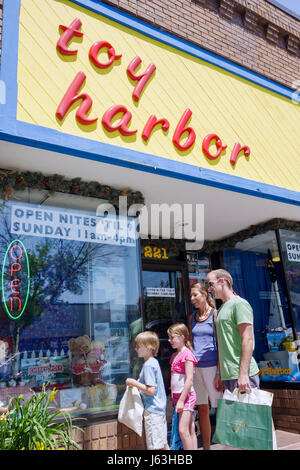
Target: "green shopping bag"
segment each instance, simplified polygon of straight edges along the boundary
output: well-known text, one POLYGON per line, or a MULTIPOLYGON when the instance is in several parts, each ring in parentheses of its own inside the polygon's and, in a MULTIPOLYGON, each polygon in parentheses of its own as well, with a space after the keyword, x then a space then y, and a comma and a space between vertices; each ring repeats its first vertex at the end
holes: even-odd
POLYGON ((243 449, 252 450, 273 450, 272 424, 272 417, 271 406, 259 405, 224 399, 219 399, 216 420, 216 427, 212 442, 243 449))

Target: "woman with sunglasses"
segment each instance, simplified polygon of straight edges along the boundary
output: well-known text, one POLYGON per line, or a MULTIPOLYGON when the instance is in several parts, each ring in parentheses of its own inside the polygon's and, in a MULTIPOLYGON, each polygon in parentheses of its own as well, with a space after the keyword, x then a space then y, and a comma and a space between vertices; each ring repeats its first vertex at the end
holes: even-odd
POLYGON ((195 369, 194 382, 194 386, 197 397, 196 403, 198 411, 200 432, 204 451, 210 449, 211 427, 209 413, 209 400, 213 408, 217 408, 218 399, 221 398, 222 385, 218 365, 218 358, 217 345, 215 331, 215 324, 217 311, 215 308, 215 304, 205 285, 196 282, 191 288, 190 296, 192 305, 198 310, 189 317, 189 326, 191 341, 193 345, 194 354, 198 362, 195 369))

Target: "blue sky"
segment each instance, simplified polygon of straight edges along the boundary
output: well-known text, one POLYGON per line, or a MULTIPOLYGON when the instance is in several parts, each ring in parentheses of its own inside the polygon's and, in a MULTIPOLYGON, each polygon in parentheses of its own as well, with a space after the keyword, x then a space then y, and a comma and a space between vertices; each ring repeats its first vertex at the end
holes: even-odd
POLYGON ((298 15, 300 16, 300 1, 298 0, 276 0, 278 4, 282 4, 285 7, 294 12, 298 15))

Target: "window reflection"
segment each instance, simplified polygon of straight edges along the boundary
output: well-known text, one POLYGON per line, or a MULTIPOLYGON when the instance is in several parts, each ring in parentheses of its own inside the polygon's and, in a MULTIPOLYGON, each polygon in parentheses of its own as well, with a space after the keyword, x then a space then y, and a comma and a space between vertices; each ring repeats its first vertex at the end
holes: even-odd
POLYGON ((139 305, 140 291, 138 269, 138 245, 135 235, 135 220, 131 218, 112 217, 100 218, 93 213, 53 207, 13 202, 2 203, 0 215, 0 255, 2 270, 2 298, 0 312, 0 401, 6 406, 8 397, 22 393, 25 397, 34 391, 39 391, 45 382, 60 391, 56 396, 56 405, 61 408, 79 412, 108 410, 117 408, 124 389, 125 380, 131 372, 131 358, 135 355, 130 340, 130 325, 140 318, 139 305), (12 240, 19 241, 19 245, 25 247, 30 273, 29 280, 25 261, 21 260, 21 252, 16 243, 10 247, 12 240), (27 295, 27 306, 19 317, 18 315, 27 295))
MULTIPOLYGON (((233 276, 235 292, 249 302, 253 309, 255 345, 254 356, 257 360, 260 371, 261 380, 269 382, 300 382, 299 365, 295 345, 293 339, 293 319, 290 314, 285 285, 285 276, 280 259, 276 235, 274 231, 268 231, 237 243, 234 249, 223 250, 223 258, 224 266, 233 276)), ((290 281, 297 278, 297 263, 291 261, 287 262, 287 254, 286 241, 297 240, 295 232, 280 230, 281 243, 284 263, 286 273, 289 278, 288 285, 289 292, 293 299, 293 317, 297 319, 297 299, 295 295, 298 283, 290 281)), ((298 335, 299 333, 299 321, 298 323, 298 335)))
POLYGON ((298 332, 300 339, 300 232, 285 230, 280 229, 280 235, 281 245, 287 281, 291 299, 296 327, 296 331, 298 332))

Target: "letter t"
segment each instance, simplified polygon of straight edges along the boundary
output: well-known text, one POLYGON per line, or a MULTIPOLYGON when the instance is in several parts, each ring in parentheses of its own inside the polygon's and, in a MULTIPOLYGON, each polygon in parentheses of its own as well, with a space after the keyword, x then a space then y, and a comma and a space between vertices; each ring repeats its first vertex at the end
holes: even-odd
POLYGON ((69 27, 67 27, 63 25, 59 25, 59 27, 63 32, 58 41, 56 47, 59 52, 63 55, 77 55, 78 50, 69 50, 67 46, 70 41, 73 37, 74 36, 78 37, 82 37, 83 33, 77 30, 81 27, 82 23, 80 19, 76 18, 71 24, 69 27))

